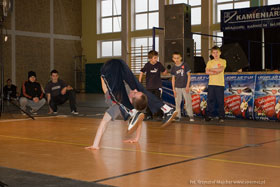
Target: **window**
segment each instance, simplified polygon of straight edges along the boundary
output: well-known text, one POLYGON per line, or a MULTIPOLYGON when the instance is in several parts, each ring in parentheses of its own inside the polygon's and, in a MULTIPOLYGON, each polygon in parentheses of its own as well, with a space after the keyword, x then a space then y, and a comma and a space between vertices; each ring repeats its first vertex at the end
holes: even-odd
MULTIPOLYGON (((131 57, 131 69, 133 73, 140 73, 140 69, 144 66, 144 64, 148 62, 148 56, 147 56, 149 51, 152 50, 153 46, 153 41, 152 37, 142 37, 140 38, 132 38, 131 57)), ((155 39, 155 50, 158 51, 159 49, 159 39, 157 36, 155 39)))
POLYGON ((220 38, 223 37, 223 32, 218 31, 214 31, 213 34, 213 35, 218 36, 220 37, 214 37, 213 38, 213 44, 219 47, 221 47, 223 43, 223 38, 220 38))
POLYGON ((189 4, 191 7, 191 21, 192 25, 200 25, 201 23, 201 0, 172 0, 171 3, 173 4, 177 4, 182 3, 189 4))
POLYGON ((215 6, 215 23, 219 23, 221 19, 221 10, 236 9, 242 8, 246 8, 250 7, 250 0, 214 0, 216 1, 215 6))
POLYGON ((98 18, 100 18, 100 21, 98 21, 99 25, 99 33, 105 33, 120 32, 121 30, 121 0, 99 0, 99 2, 100 10, 98 18))
POLYGON ((195 56, 201 56, 201 35, 197 34, 193 34, 194 43, 195 51, 195 56))
POLYGON ((121 40, 116 40, 112 41, 98 41, 98 49, 99 47, 98 56, 99 58, 116 57, 122 56, 121 55, 121 40))
POLYGON ((267 0, 267 3, 265 4, 269 5, 273 5, 280 4, 280 1, 278 0, 267 0))
POLYGON ((134 14, 135 12, 134 21, 134 30, 140 30, 151 29, 154 27, 158 27, 159 25, 159 11, 158 13, 159 7, 159 0, 134 0, 134 14))

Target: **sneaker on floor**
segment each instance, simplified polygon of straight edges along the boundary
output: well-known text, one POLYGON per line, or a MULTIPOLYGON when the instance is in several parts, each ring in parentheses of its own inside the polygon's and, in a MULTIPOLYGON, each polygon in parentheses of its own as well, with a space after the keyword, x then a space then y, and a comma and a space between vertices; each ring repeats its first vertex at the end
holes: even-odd
POLYGON ((75 115, 78 115, 80 113, 78 112, 75 110, 74 109, 71 113, 75 115))
POLYGON ((189 118, 191 119, 188 121, 193 122, 195 121, 194 118, 189 118))
POLYGON ((135 131, 139 125, 141 123, 142 123, 143 120, 145 115, 143 113, 139 112, 138 111, 135 115, 130 118, 128 126, 128 133, 131 133, 135 131))
POLYGON ((172 120, 177 116, 178 112, 176 111, 174 110, 176 109, 172 109, 167 113, 166 112, 165 117, 163 121, 163 125, 160 127, 162 128, 167 126, 171 124, 172 120))
POLYGON ((54 112, 51 114, 57 115, 58 114, 57 110, 56 112, 54 112))
POLYGON ((219 122, 222 123, 224 123, 224 119, 223 118, 219 118, 219 122))

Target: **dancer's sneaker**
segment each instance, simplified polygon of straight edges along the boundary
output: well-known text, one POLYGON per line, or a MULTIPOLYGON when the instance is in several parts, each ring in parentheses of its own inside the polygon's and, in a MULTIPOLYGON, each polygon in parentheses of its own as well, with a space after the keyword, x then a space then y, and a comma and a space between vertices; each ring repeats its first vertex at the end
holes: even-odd
POLYGON ((160 127, 163 128, 169 126, 174 118, 177 116, 178 112, 176 111, 174 110, 176 109, 171 109, 170 111, 165 114, 165 118, 163 120, 163 125, 160 127))
POLYGON ((143 113, 139 112, 138 112, 130 118, 128 126, 128 133, 130 133, 134 132, 137 128, 142 122, 144 118, 145 115, 143 113))

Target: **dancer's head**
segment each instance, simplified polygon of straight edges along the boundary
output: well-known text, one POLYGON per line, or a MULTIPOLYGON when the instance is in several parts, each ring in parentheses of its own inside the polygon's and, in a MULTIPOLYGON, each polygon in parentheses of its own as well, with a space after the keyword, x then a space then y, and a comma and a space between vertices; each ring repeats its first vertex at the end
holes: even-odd
POLYGON ((147 96, 142 92, 140 92, 136 90, 132 90, 131 92, 130 90, 129 97, 130 101, 135 109, 139 111, 141 111, 145 109, 146 109, 148 101, 147 96))

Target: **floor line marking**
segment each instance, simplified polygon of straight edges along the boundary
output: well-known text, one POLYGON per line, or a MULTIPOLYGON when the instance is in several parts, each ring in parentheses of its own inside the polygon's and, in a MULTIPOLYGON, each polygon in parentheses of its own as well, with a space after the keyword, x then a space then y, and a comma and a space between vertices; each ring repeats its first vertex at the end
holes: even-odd
MULTIPOLYGON (((137 152, 149 154, 167 156, 184 158, 188 158, 193 159, 198 157, 177 154, 167 153, 158 152, 139 150, 129 149, 110 147, 100 147, 104 149, 123 151, 136 152, 137 152)), ((27 140, 41 142, 52 143, 70 145, 85 147, 90 145, 85 144, 69 142, 58 141, 52 140, 47 140, 32 138, 19 137, 3 135, 0 135, 0 137, 10 138, 15 139, 27 140)), ((264 167, 279 168, 280 170, 280 166, 276 165, 263 164, 246 162, 236 161, 222 159, 208 158, 203 158, 206 160, 216 161, 223 162, 234 163, 247 165, 260 166, 264 167)), ((274 140, 261 143, 257 144, 259 145, 267 143, 275 142, 276 141, 280 141, 280 139, 276 140, 274 140)), ((242 146, 248 148, 251 146, 242 146)))

